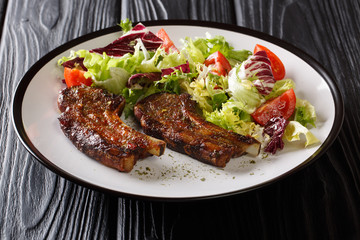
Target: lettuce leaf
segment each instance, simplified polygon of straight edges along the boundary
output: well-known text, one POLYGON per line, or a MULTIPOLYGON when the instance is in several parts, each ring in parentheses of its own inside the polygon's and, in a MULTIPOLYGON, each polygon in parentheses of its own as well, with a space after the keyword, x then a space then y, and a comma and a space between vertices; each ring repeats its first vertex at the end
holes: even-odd
POLYGON ((188 37, 185 38, 184 43, 184 47, 190 56, 191 59, 196 63, 203 63, 208 56, 217 51, 220 51, 229 61, 233 65, 239 62, 246 60, 253 52, 246 50, 236 50, 227 42, 223 36, 218 36, 212 37, 208 32, 205 38, 197 38, 194 40, 188 37))
POLYGON ((310 104, 310 102, 306 100, 304 100, 297 98, 296 100, 296 104, 295 111, 294 120, 298 122, 304 126, 306 128, 308 123, 314 127, 316 127, 315 123, 316 121, 316 115, 314 106, 310 104))
POLYGON ((123 89, 127 81, 124 69, 128 74, 128 78, 132 74, 138 73, 159 72, 164 68, 174 67, 186 63, 186 58, 182 55, 176 52, 168 54, 161 48, 159 48, 154 52, 147 51, 140 38, 134 48, 135 49, 134 54, 128 53, 120 57, 113 57, 109 56, 105 53, 101 54, 91 52, 87 50, 71 51, 69 57, 63 57, 58 62, 59 66, 64 62, 78 57, 83 58, 83 65, 87 68, 87 72, 85 73, 85 77, 91 77, 93 80, 95 85, 106 88, 109 91, 113 93, 120 93, 123 89), (111 68, 120 68, 123 70, 115 70, 111 68))
POLYGON ((266 100, 268 100, 279 96, 285 92, 290 89, 295 89, 295 82, 291 79, 284 79, 282 80, 276 81, 272 90, 269 95, 264 96, 266 100))
POLYGON ((107 79, 102 81, 94 80, 93 81, 94 85, 107 90, 115 94, 121 94, 123 89, 126 87, 126 84, 130 76, 130 75, 125 69, 116 67, 111 67, 109 68, 110 78, 107 79))
POLYGON ((181 85, 183 89, 184 89, 191 95, 193 100, 195 100, 203 111, 203 113, 207 112, 211 112, 216 109, 220 108, 222 104, 228 100, 228 96, 226 92, 227 84, 226 78, 222 76, 218 76, 210 73, 210 69, 202 64, 197 64, 196 70, 193 77, 198 76, 192 81, 183 81, 181 85))
POLYGON ((126 103, 125 107, 123 111, 125 116, 125 118, 127 118, 131 115, 133 115, 133 110, 134 106, 139 99, 144 95, 147 90, 147 89, 144 88, 140 89, 131 89, 126 87, 122 90, 122 94, 126 101, 126 103))
POLYGON ((191 66, 192 65, 196 65, 196 63, 202 63, 205 61, 205 57, 202 51, 196 46, 191 38, 187 37, 186 39, 185 37, 184 48, 184 49, 190 61, 191 66))
POLYGON ((232 69, 229 74, 228 81, 228 91, 232 97, 233 101, 238 102, 238 108, 250 114, 254 112, 261 104, 265 102, 264 98, 258 91, 254 85, 250 80, 244 80, 238 75, 242 73, 238 70, 240 69, 240 65, 232 69))
POLYGON ((125 69, 128 73, 132 73, 136 72, 137 68, 142 62, 145 59, 142 53, 138 48, 133 55, 129 53, 120 58, 109 57, 106 53, 102 54, 94 53, 87 50, 70 51, 70 57, 62 57, 58 62, 59 65, 62 65, 62 63, 77 57, 83 58, 83 65, 89 70, 85 73, 85 77, 90 77, 94 80, 102 81, 107 79, 111 77, 110 72, 110 67, 119 67, 125 69))
POLYGON ((286 128, 283 136, 288 142, 297 141, 301 140, 301 136, 302 134, 305 138, 305 147, 309 146, 310 145, 315 144, 320 142, 310 131, 310 130, 305 127, 298 122, 296 121, 290 121, 286 128))
POLYGON ((124 34, 130 31, 131 31, 132 27, 133 29, 132 22, 133 21, 129 21, 131 20, 127 18, 123 20, 121 20, 120 24, 117 24, 122 28, 123 34, 124 34))
MULTIPOLYGON (((183 82, 188 82, 189 80, 190 79, 194 77, 194 73, 184 73, 181 68, 179 69, 175 69, 172 73, 168 74, 162 76, 161 80, 157 81, 156 81, 154 85, 157 90, 158 91, 174 93, 179 94, 182 92, 182 87, 181 87, 183 82)), ((164 71, 167 72, 169 71, 164 71)))
POLYGON ((268 136, 263 134, 263 128, 259 125, 258 125, 251 121, 251 116, 247 113, 234 106, 230 100, 224 104, 220 110, 216 110, 212 112, 207 112, 205 116, 206 120, 215 124, 225 129, 233 131, 239 134, 252 136, 253 137, 262 143, 268 140, 268 136))

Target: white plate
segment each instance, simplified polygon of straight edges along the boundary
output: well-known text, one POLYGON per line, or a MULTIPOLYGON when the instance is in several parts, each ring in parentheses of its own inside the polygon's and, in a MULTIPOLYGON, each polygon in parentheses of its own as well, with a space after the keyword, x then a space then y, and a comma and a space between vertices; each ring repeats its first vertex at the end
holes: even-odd
MULTIPOLYGON (((204 37, 207 31, 213 36, 222 35, 237 49, 245 49, 252 50, 257 43, 267 46, 283 60, 287 72, 286 77, 294 80, 297 85, 295 91, 298 97, 307 99, 315 106, 318 118, 317 128, 311 130, 322 143, 304 150, 303 143, 293 144, 287 144, 283 150, 274 155, 266 158, 245 156, 231 160, 224 169, 213 167, 167 149, 162 157, 152 157, 138 161, 131 173, 122 173, 107 167, 89 158, 75 148, 62 132, 58 122, 59 111, 57 107, 57 97, 59 92, 64 86, 61 80, 61 71, 56 62, 60 57, 69 55, 69 50, 88 49, 104 46, 111 42, 120 36, 119 27, 113 27, 84 36, 70 42, 54 50, 38 61, 27 73, 19 84, 13 99, 13 122, 19 137, 24 145, 37 159, 51 170, 64 177, 85 186, 125 196, 150 199, 165 200, 186 200, 225 196, 253 189, 275 181, 282 178, 299 169, 319 156, 326 150, 336 137, 341 127, 343 119, 343 102, 338 89, 331 78, 317 62, 299 50, 284 42, 262 33, 231 25, 194 21, 163 21, 159 22, 143 22, 153 33, 163 27, 174 41, 176 45, 181 45, 179 40, 187 36, 192 37, 204 37)), ((131 124, 136 127, 136 122, 131 124)))

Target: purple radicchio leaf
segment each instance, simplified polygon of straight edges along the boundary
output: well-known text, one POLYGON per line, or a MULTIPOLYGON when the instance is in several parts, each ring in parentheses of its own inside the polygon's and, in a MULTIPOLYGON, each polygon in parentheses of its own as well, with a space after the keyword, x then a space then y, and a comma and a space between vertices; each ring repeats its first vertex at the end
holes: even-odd
POLYGON ((120 57, 128 53, 134 54, 134 48, 136 39, 141 39, 145 47, 149 51, 155 51, 159 47, 160 47, 163 42, 163 40, 158 37, 153 33, 146 28, 143 24, 140 23, 135 26, 128 32, 120 37, 110 44, 106 46, 101 48, 96 48, 89 51, 94 52, 101 54, 104 52, 109 56, 113 56, 120 57))
POLYGON ((243 63, 246 74, 245 78, 249 78, 255 76, 259 79, 253 81, 253 82, 260 94, 267 95, 271 92, 276 81, 275 82, 271 68, 271 64, 269 59, 265 51, 259 51, 255 53, 255 54, 251 56, 243 63))
POLYGON ((189 73, 190 71, 189 62, 184 63, 186 64, 182 64, 178 66, 164 69, 161 70, 162 74, 161 76, 164 76, 169 75, 175 71, 178 70, 180 70, 184 73, 189 73))
POLYGON ((73 68, 80 67, 83 69, 81 70, 87 71, 87 69, 84 65, 83 62, 84 58, 77 57, 75 58, 62 63, 62 66, 64 67, 73 68))
POLYGON ((155 81, 161 80, 161 73, 159 72, 153 72, 149 73, 140 73, 132 75, 128 80, 127 85, 128 88, 142 88, 151 83, 155 81))
POLYGON ((264 133, 268 134, 270 137, 270 141, 266 147, 265 147, 264 151, 273 154, 275 154, 277 150, 281 150, 284 146, 284 142, 282 141, 282 137, 284 133, 285 129, 289 122, 290 121, 288 121, 282 117, 273 117, 265 124, 264 129, 264 133))

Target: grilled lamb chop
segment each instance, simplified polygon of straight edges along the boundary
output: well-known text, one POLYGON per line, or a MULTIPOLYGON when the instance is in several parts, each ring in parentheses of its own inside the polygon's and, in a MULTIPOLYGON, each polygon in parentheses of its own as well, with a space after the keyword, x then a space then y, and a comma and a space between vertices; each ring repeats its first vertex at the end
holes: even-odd
POLYGON ((220 167, 225 167, 226 163, 233 157, 237 157, 247 153, 258 155, 260 148, 260 143, 252 137, 244 136, 231 131, 226 130, 216 125, 206 121, 196 112, 196 102, 190 99, 190 95, 185 93, 179 95, 167 93, 158 93, 149 96, 143 99, 136 104, 134 108, 134 113, 141 125, 145 133, 157 138, 162 139, 166 142, 168 147, 178 152, 186 154, 203 162, 211 164, 220 167))
POLYGON ((104 165, 126 172, 131 171, 137 160, 152 155, 159 156, 163 154, 165 147, 165 142, 146 135, 135 130, 124 124, 119 116, 120 116, 125 105, 125 100, 122 96, 111 94, 102 89, 84 86, 67 88, 61 91, 58 100, 58 106, 61 112, 59 119, 61 127, 64 133, 80 151, 104 164, 104 165))

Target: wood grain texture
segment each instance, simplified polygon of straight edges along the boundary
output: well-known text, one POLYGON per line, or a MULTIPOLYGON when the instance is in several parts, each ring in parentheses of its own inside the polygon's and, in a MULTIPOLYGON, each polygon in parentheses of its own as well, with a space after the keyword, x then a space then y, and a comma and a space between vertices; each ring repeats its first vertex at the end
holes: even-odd
POLYGON ((12 126, 10 115, 11 111, 11 98, 17 84, 28 69, 42 56, 56 47, 74 38, 99 29, 115 25, 118 20, 116 16, 121 7, 115 2, 95 1, 11 1, 3 2, 1 11, 4 22, 3 33, 1 37, 0 58, 1 65, 0 120, 0 137, 1 146, 0 157, 1 161, 0 176, 0 204, 2 208, 0 215, 0 239, 104 239, 116 234, 113 211, 117 209, 116 201, 112 197, 81 187, 66 180, 49 171, 32 157, 19 142, 12 126))
MULTIPOLYGON (((122 9, 122 16, 135 20, 155 20, 159 18, 174 19, 196 19, 231 23, 267 33, 284 40, 298 47, 319 61, 334 77, 344 97, 346 112, 344 126, 333 146, 317 161, 303 170, 284 180, 261 189, 229 198, 183 204, 163 204, 135 201, 137 211, 127 211, 127 216, 132 216, 127 220, 128 224, 120 224, 118 232, 123 233, 131 232, 133 237, 141 239, 146 236, 157 239, 356 239, 360 234, 360 215, 359 166, 360 152, 355 143, 360 141, 358 124, 360 109, 358 97, 360 89, 358 77, 359 67, 355 60, 360 58, 357 43, 359 36, 359 15, 359 1, 274 1, 257 0, 255 1, 213 1, 183 1, 176 3, 168 1, 124 1, 122 6, 129 6, 127 10, 122 9), (149 9, 154 2, 161 4, 161 13, 155 17, 145 12, 139 13, 134 7, 141 2, 143 9, 149 9), (151 222, 144 225, 145 219, 151 222), (145 213, 143 217, 138 216, 145 213)), ((127 204, 119 204, 119 211, 124 213, 127 204)), ((126 219, 120 218, 119 224, 126 219)))
POLYGON ((0 97, 0 207, 0 239, 201 239, 360 239, 360 151, 358 145, 360 141, 360 103, 359 99, 360 91, 359 41, 360 37, 360 2, 353 0, 344 1, 332 0, 236 0, 232 1, 200 0, 134 0, 58 1, 13 0, 1 2, 0 9, 2 29, 0 47, 0 82, 1 86, 0 97), (344 97, 346 115, 340 135, 326 153, 311 165, 283 180, 260 189, 230 197, 196 202, 180 203, 153 202, 133 199, 118 198, 81 187, 54 174, 39 163, 26 151, 17 138, 11 123, 11 98, 17 84, 28 69, 42 56, 59 45, 84 34, 116 24, 127 17, 134 21, 165 19, 195 19, 235 24, 264 32, 284 40, 303 50, 321 63, 334 78, 344 97))
POLYGON ((126 0, 128 1, 122 1, 122 8, 121 15, 122 19, 128 18, 135 22, 136 21, 156 20, 167 19, 191 19, 209 21, 213 21, 225 23, 234 23, 235 17, 233 10, 234 9, 234 5, 233 1, 226 0, 222 1, 214 0, 205 1, 191 0, 174 1, 170 0, 162 0, 164 1, 156 0, 136 0, 132 1, 126 0))

